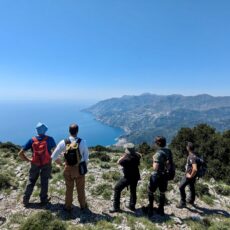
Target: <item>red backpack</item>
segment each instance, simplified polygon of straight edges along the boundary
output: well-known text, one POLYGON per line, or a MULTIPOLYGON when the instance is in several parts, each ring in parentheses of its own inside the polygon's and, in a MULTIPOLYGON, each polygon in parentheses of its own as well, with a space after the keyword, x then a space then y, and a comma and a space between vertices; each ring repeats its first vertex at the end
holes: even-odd
POLYGON ((33 150, 32 163, 38 166, 42 166, 50 163, 51 159, 51 157, 48 151, 47 142, 48 136, 45 137, 45 138, 40 141, 35 137, 32 138, 33 142, 32 147, 33 150))

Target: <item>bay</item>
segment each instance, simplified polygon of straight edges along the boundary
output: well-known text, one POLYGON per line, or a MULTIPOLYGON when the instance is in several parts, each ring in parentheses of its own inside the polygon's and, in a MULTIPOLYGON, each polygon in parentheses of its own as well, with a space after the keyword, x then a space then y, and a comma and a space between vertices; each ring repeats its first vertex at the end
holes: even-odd
POLYGON ((82 112, 83 109, 89 106, 89 105, 71 102, 0 102, 0 141, 3 142, 10 141, 16 144, 23 145, 28 139, 36 134, 35 126, 39 122, 44 122, 49 128, 47 135, 53 136, 57 143, 68 136, 68 128, 71 123, 77 123, 79 126, 79 134, 78 136, 86 140, 88 146, 92 146, 101 145, 105 146, 115 144, 116 140, 115 139, 124 133, 121 129, 108 126, 98 121, 89 113, 82 112))

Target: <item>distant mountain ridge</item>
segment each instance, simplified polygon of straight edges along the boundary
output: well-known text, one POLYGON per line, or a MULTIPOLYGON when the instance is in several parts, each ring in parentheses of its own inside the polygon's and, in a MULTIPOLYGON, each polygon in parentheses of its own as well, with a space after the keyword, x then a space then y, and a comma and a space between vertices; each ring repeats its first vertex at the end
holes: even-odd
POLYGON ((221 131, 226 129, 230 129, 230 96, 216 97, 205 94, 194 96, 171 95, 165 96, 146 93, 139 96, 124 96, 120 98, 113 98, 101 101, 85 110, 91 113, 96 117, 96 119, 106 124, 124 129, 126 132, 125 138, 135 143, 146 141, 150 143, 154 135, 164 135, 171 140, 171 139, 181 127, 191 127, 200 123, 206 123, 221 131))

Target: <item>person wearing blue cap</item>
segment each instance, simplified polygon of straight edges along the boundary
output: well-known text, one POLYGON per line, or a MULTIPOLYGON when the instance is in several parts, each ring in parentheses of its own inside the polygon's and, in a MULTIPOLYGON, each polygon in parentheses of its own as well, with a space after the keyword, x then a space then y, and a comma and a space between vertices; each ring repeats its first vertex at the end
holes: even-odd
POLYGON ((27 142, 22 148, 18 154, 22 160, 29 162, 31 165, 29 172, 29 176, 23 198, 23 204, 26 208, 29 204, 29 200, 34 188, 36 182, 40 174, 41 187, 40 196, 40 200, 42 205, 49 203, 48 192, 48 183, 51 173, 51 158, 52 150, 56 147, 56 143, 52 137, 46 135, 48 128, 45 124, 39 122, 36 127, 37 135, 34 137, 30 138, 27 142), (31 149, 32 151, 32 159, 28 158, 25 154, 26 150, 27 151, 31 149))

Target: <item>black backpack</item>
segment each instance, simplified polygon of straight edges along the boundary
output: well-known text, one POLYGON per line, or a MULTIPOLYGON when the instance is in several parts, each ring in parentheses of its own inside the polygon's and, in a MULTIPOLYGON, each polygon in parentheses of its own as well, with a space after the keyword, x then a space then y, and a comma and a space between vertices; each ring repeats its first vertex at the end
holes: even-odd
POLYGON ((79 145, 81 141, 80 137, 77 141, 78 142, 71 142, 69 138, 65 140, 66 150, 64 154, 64 156, 66 163, 70 166, 76 165, 80 161, 79 157, 80 159, 79 145))
POLYGON ((164 154, 165 158, 166 156, 165 163, 165 169, 167 180, 173 180, 175 176, 175 165, 173 161, 172 153, 170 149, 165 148, 158 151, 163 154, 164 154))
POLYGON ((196 173, 197 178, 201 178, 205 176, 207 169, 207 165, 205 161, 201 158, 196 156, 197 170, 197 175, 196 173))

